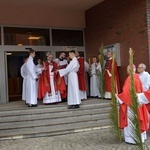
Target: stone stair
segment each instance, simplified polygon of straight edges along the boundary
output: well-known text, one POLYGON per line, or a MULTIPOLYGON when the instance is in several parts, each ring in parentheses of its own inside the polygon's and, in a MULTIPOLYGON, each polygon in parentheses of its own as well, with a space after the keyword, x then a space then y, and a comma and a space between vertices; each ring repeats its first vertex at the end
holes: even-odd
POLYGON ((88 99, 90 100, 83 101, 79 109, 67 109, 67 105, 66 103, 62 103, 54 105, 39 105, 38 107, 28 108, 29 107, 23 105, 23 107, 12 107, 11 109, 11 105, 8 107, 4 108, 0 110, 0 140, 8 139, 27 138, 35 137, 59 135, 72 133, 85 131, 90 130, 94 130, 109 127, 110 123, 109 122, 109 111, 110 107, 109 105, 109 101, 96 99, 88 99))

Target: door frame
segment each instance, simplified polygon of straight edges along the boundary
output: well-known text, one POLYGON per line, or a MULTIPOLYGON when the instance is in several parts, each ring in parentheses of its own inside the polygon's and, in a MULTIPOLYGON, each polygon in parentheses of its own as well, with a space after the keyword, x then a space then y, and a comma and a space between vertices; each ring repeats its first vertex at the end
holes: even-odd
MULTIPOLYGON (((7 52, 14 52, 12 51, 19 52, 26 52, 29 50, 26 48, 31 48, 38 52, 45 52, 50 51, 54 58, 56 57, 56 52, 64 50, 64 46, 0 46, 0 64, 1 68, 0 79, 0 103, 5 103, 9 102, 8 87, 8 78, 7 74, 8 76, 7 67, 7 52)), ((78 51, 83 51, 85 55, 86 58, 85 48, 84 46, 82 47, 76 47, 78 51)))

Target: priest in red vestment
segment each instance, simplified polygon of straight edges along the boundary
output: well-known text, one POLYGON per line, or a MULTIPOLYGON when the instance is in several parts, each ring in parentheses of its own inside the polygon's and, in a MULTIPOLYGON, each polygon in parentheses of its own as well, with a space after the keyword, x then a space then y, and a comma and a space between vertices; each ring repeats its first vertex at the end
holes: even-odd
POLYGON ((76 51, 76 56, 80 66, 78 72, 77 71, 79 86, 79 90, 80 98, 81 100, 86 99, 87 99, 86 89, 86 85, 85 72, 84 59, 82 56, 81 58, 78 51, 76 51))
POLYGON ((47 59, 48 59, 44 64, 45 69, 39 77, 39 81, 38 96, 39 99, 43 99, 43 103, 46 104, 54 103, 62 101, 61 100, 60 94, 62 97, 66 97, 66 87, 65 82, 63 78, 61 78, 59 74, 54 71, 59 68, 56 62, 53 62, 53 58, 51 54, 49 53, 47 53, 47 59))
MULTIPOLYGON (((129 118, 132 118, 132 110, 130 108, 131 102, 130 85, 131 80, 129 75, 125 81, 123 88, 123 92, 117 95, 116 96, 120 104, 119 112, 119 116, 120 128, 123 129, 124 129, 124 134, 125 142, 133 144, 135 144, 135 142, 132 136, 132 132, 133 130, 131 124, 131 122, 129 118)), ((138 99, 139 104, 140 104, 138 108, 138 115, 140 126, 142 142, 145 142, 146 138, 146 131, 148 128, 148 114, 147 109, 144 103, 143 103, 139 100, 138 99)), ((136 92, 139 93, 143 92, 142 84, 141 82, 138 74, 135 74, 135 71, 136 69, 134 65, 134 83, 136 92)), ((130 66, 128 66, 127 69, 128 74, 129 74, 130 68, 130 66)))
MULTIPOLYGON (((105 97, 104 95, 105 99, 111 99, 111 81, 112 73, 111 75, 112 69, 112 61, 113 63, 112 55, 113 53, 112 52, 108 52, 107 55, 107 60, 105 66, 105 97)), ((116 93, 120 93, 121 89, 120 91, 120 84, 119 79, 117 66, 117 62, 115 60, 114 63, 114 73, 115 83, 115 87, 116 93)))

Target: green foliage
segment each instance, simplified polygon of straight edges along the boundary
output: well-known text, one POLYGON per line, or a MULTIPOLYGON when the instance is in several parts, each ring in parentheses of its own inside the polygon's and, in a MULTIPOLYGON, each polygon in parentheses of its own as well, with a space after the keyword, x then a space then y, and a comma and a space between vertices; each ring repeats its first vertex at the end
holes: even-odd
POLYGON ((112 70, 111 75, 112 73, 111 80, 111 93, 112 99, 110 103, 111 108, 110 111, 110 116, 109 114, 110 118, 110 121, 112 129, 112 131, 116 137, 119 141, 120 143, 121 141, 121 131, 119 127, 119 116, 118 111, 117 102, 115 94, 115 86, 114 71, 114 66, 115 56, 115 52, 113 55, 112 70))
POLYGON ((104 49, 103 44, 102 44, 99 50, 100 55, 99 59, 101 68, 101 71, 98 71, 97 74, 99 78, 99 89, 102 100, 104 98, 105 90, 105 75, 104 60, 104 49))
POLYGON ((130 47, 129 54, 129 61, 130 69, 129 73, 130 77, 130 88, 131 102, 131 107, 130 105, 131 112, 131 117, 129 118, 131 122, 132 132, 132 137, 134 140, 136 144, 138 149, 143 150, 144 150, 144 148, 141 137, 140 126, 138 116, 138 107, 139 105, 137 99, 136 92, 134 84, 134 77, 133 62, 133 51, 130 47))

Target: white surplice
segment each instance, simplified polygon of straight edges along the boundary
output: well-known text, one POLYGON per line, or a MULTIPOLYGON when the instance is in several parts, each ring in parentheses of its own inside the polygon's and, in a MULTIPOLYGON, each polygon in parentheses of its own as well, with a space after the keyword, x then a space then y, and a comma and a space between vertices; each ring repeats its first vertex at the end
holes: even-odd
POLYGON ((21 67, 20 72, 23 79, 22 90, 22 100, 26 101, 26 84, 27 76, 27 72, 26 63, 24 63, 21 67))
POLYGON ((81 103, 81 100, 79 94, 79 88, 78 79, 77 72, 79 68, 79 64, 77 59, 75 56, 70 62, 68 66, 64 69, 59 70, 60 76, 63 76, 68 74, 68 96, 67 94, 68 98, 68 105, 76 105, 81 103))
MULTIPOLYGON (((131 120, 133 115, 132 115, 133 113, 131 109, 129 108, 131 107, 127 107, 127 120, 128 124, 124 129, 124 136, 125 142, 135 144, 135 142, 132 136, 133 128, 131 124, 132 124, 131 120)), ((145 104, 149 103, 147 99, 146 101, 146 98, 143 93, 137 93, 138 101, 139 105, 145 104)), ((143 144, 147 138, 146 131, 145 131, 141 133, 141 137, 143 144)), ((119 103, 121 104, 123 103, 116 94, 116 97, 119 103)), ((148 113, 147 114, 148 116, 148 113)))
POLYGON ((36 80, 37 76, 36 71, 36 67, 33 61, 33 59, 30 55, 26 63, 27 73, 26 88, 26 103, 35 105, 37 104, 37 93, 36 80))
POLYGON ((50 94, 47 92, 43 99, 43 103, 46 104, 54 103, 61 102, 60 91, 55 91, 54 82, 54 72, 51 72, 51 71, 53 67, 53 65, 49 65, 49 71, 50 81, 51 93, 50 94))
POLYGON ((96 70, 99 70, 100 72, 101 68, 99 63, 96 67, 96 65, 94 62, 91 66, 91 70, 90 85, 90 96, 96 97, 96 96, 100 97, 99 84, 99 79, 97 75, 96 70))
POLYGON ((150 74, 147 72, 145 71, 141 73, 140 72, 139 76, 142 83, 143 89, 145 91, 149 90, 150 88, 150 74))

